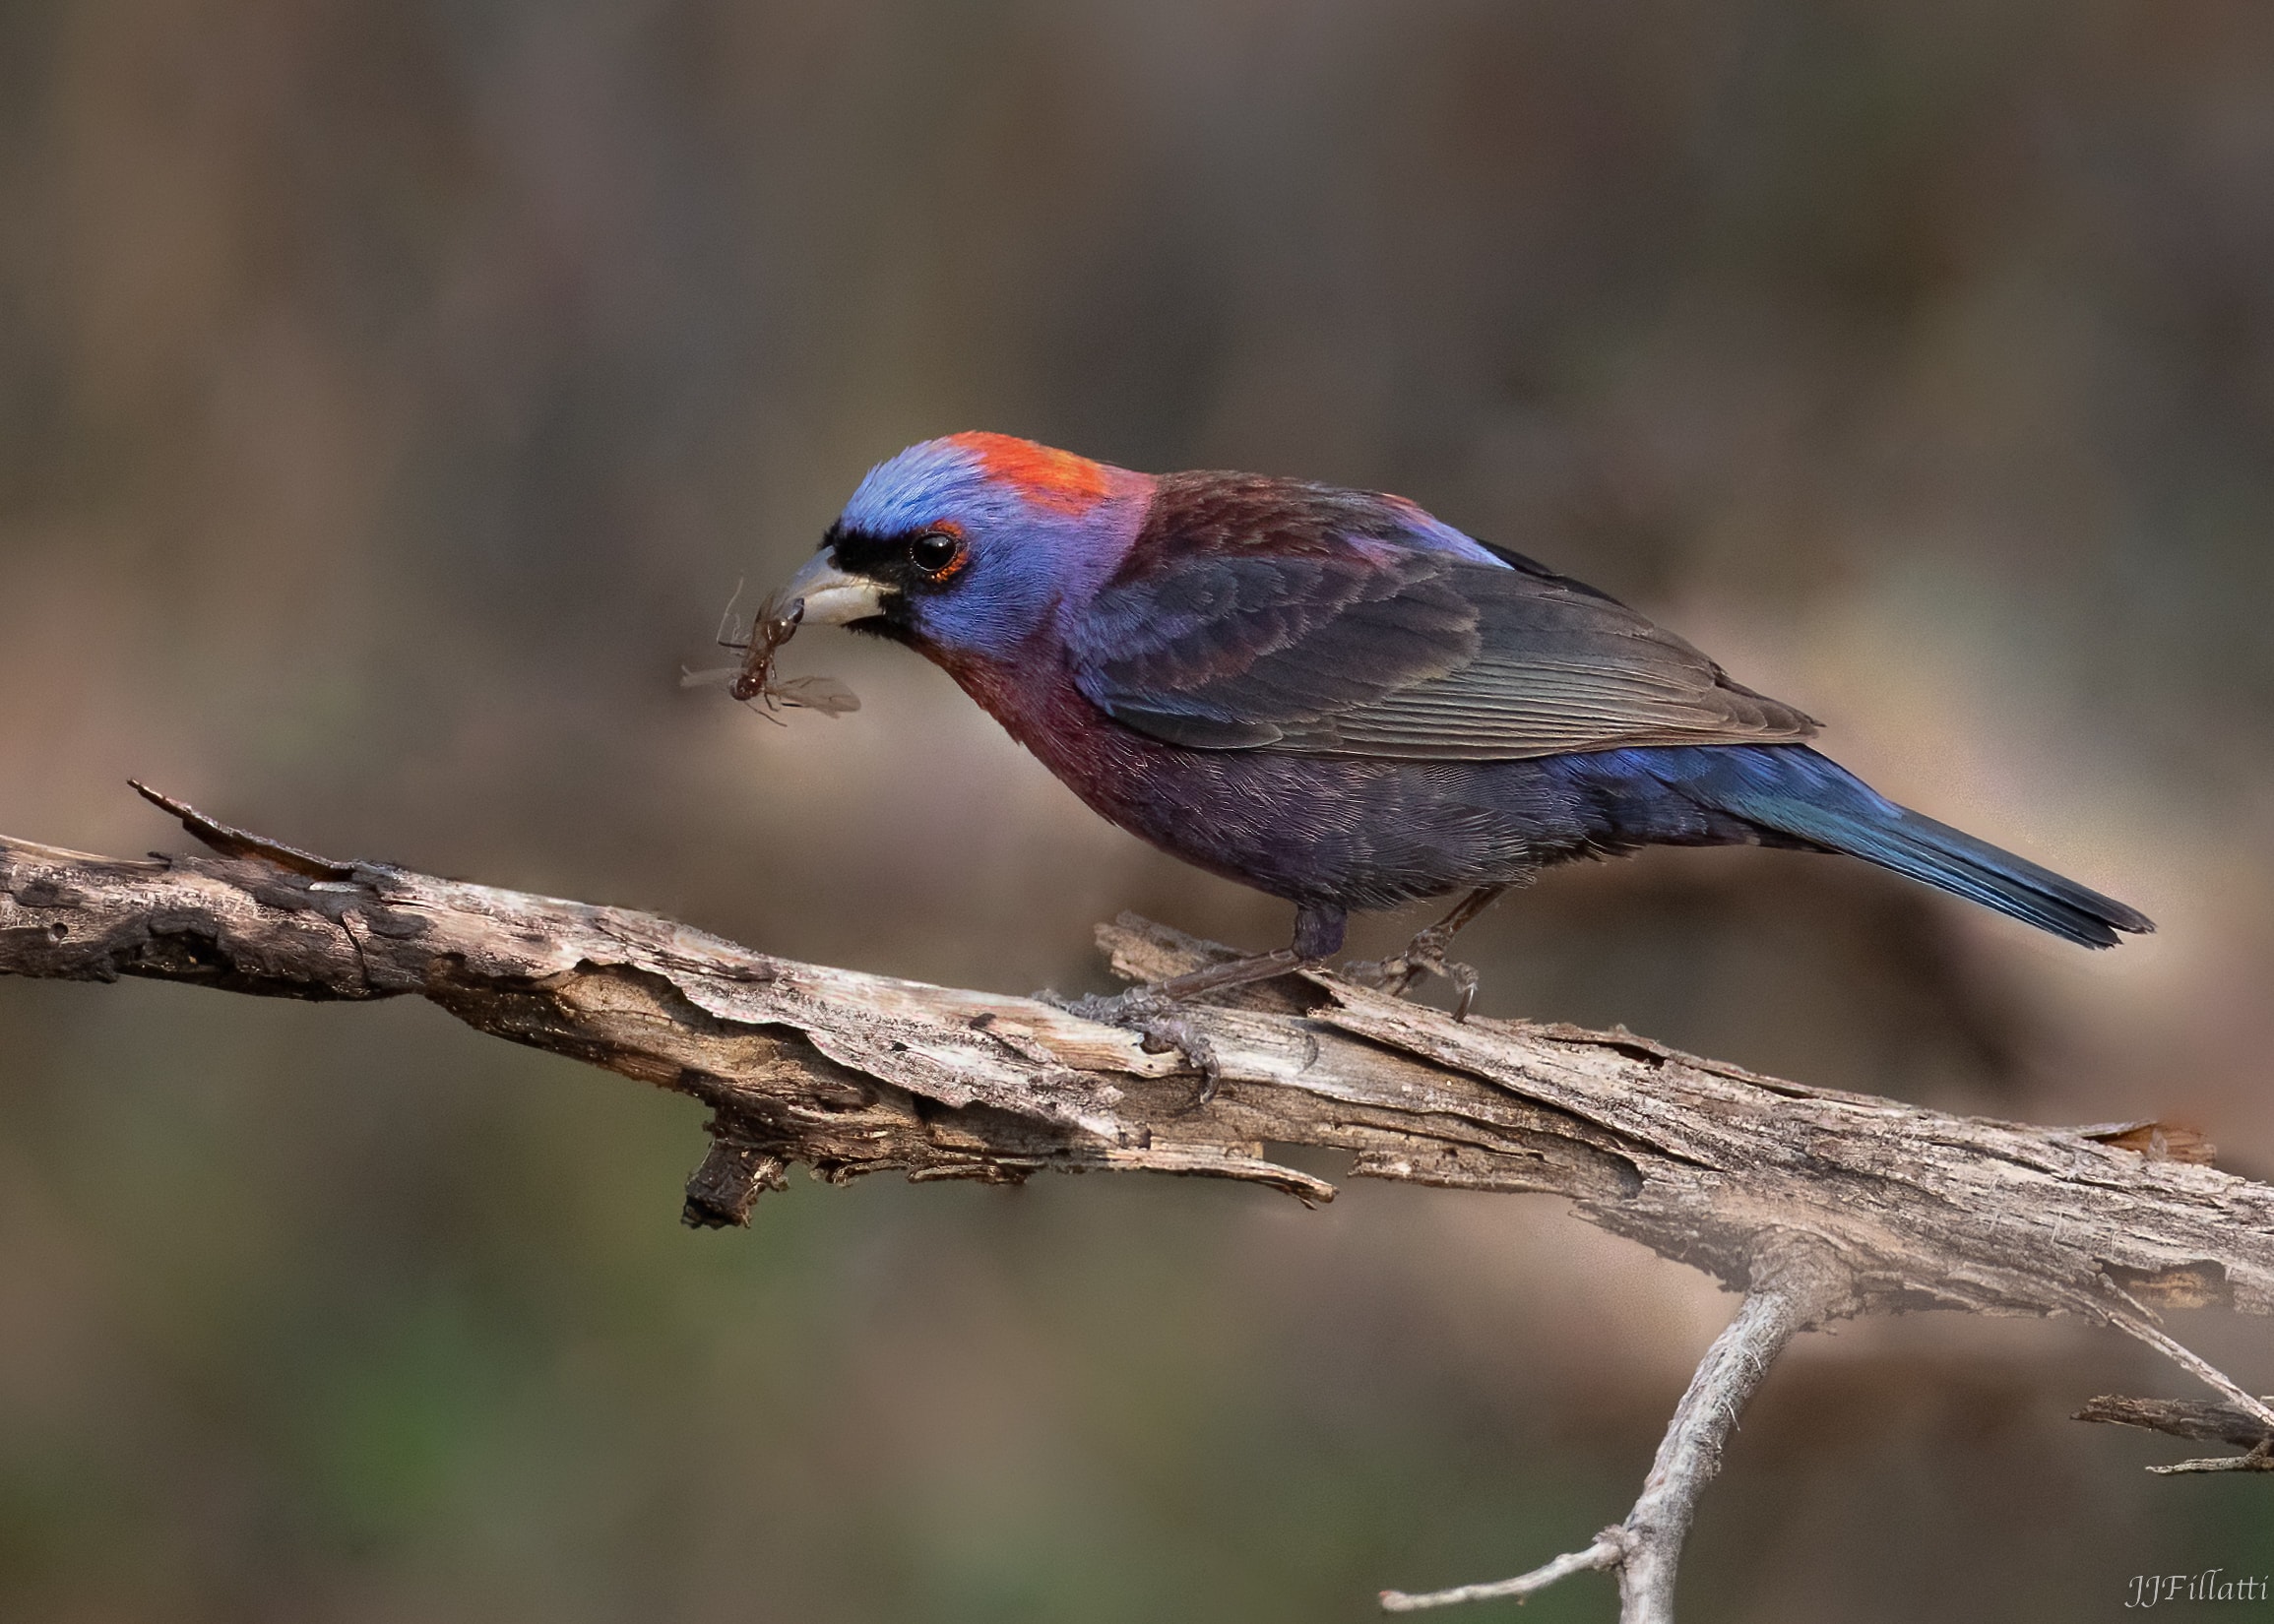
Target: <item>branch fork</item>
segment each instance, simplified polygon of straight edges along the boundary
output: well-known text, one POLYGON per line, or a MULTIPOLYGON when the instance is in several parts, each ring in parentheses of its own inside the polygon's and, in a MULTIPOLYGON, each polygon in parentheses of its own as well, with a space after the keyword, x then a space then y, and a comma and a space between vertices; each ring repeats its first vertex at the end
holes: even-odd
POLYGON ((1668 1427, 1640 1495, 1624 1522, 1601 1532, 1592 1544, 1516 1578, 1415 1594, 1391 1590, 1379 1597, 1384 1612, 1406 1613, 1490 1599, 1523 1599, 1576 1573, 1609 1569, 1619 1573, 1622 1624, 1672 1624, 1677 1562, 1699 1500, 1719 1469, 1727 1438, 1775 1358, 1798 1333, 1854 1309, 1854 1279, 1835 1254, 1811 1236, 1773 1229, 1762 1233, 1756 1251, 1751 1283, 1735 1318, 1705 1352, 1668 1427))
MULTIPOLYGON (((1933 1307, 1988 1314, 2084 1314, 2152 1345, 2218 1393, 2216 1406, 2090 1415, 2228 1442, 2245 1453, 2167 1470, 2264 1470, 2274 1459, 2274 1410, 2156 1324, 2158 1303, 2274 1313, 2274 1188, 2217 1169, 2195 1137, 2149 1122, 2053 1129, 1964 1116, 1770 1078, 1619 1031, 1450 1017, 1315 968, 1182 1007, 1170 1045, 1049 1000, 954 989, 775 958, 658 916, 435 878, 384 863, 334 861, 222 824, 144 788, 208 853, 119 861, 0 837, 0 973, 105 982, 132 974, 270 996, 351 1001, 420 995, 482 1031, 591 1063, 710 1105, 712 1145, 686 1190, 684 1219, 699 1226, 741 1224, 795 1161, 830 1183, 890 1169, 911 1178, 1018 1182, 1040 1171, 1125 1170, 1236 1179, 1321 1204, 1335 1186, 1266 1156, 1274 1143, 1345 1152, 1351 1174, 1473 1191, 1556 1193, 1577 1217, 1711 1275, 1744 1301, 1698 1366, 1631 1514, 1589 1545, 1519 1579, 1382 1600, 1395 1611, 1531 1594, 1579 1571, 1616 1569, 1627 1624, 1664 1624, 1683 1536, 1737 1416, 1777 1355, 1800 1330, 1846 1315, 1933 1307)), ((1124 979, 1157 982, 1224 959, 1229 952, 1126 915, 1099 943, 1124 979)))

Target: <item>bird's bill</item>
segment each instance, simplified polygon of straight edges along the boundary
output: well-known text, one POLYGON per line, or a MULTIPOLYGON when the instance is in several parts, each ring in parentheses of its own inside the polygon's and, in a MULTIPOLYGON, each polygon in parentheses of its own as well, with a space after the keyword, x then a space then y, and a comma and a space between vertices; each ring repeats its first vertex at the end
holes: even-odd
POLYGON ((882 587, 875 581, 844 573, 836 567, 827 549, 812 558, 778 594, 782 602, 803 600, 802 625, 845 625, 882 613, 882 587))

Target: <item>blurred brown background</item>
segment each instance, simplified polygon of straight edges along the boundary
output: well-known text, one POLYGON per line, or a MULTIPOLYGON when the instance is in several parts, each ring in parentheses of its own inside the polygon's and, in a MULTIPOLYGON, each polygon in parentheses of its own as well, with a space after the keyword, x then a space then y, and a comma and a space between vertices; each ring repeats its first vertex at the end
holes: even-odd
MULTIPOLYGON (((866 465, 924 435, 995 427, 1139 467, 1236 466, 1390 488, 1636 601, 1831 726, 1832 751, 1895 795, 2143 906, 2164 933, 2096 958, 1855 865, 1770 853, 1673 853, 1554 876, 1472 932, 1489 1010, 1626 1025, 1744 1064, 1957 1108, 2069 1123, 2159 1114, 2203 1126, 2237 1169, 2274 1173, 2274 12, 2253 0, 16 0, 0 5, 0 830, 104 852, 182 843, 122 786, 129 774, 303 845, 674 913, 772 951, 1010 990, 1099 985, 1088 926, 1125 906, 1244 945, 1280 941, 1285 907, 1184 870, 1095 822, 932 670, 894 650, 812 634, 788 663, 849 680, 867 708, 776 729, 714 693, 679 693, 738 578, 763 591, 801 559, 866 465)), ((1372 1589, 1500 1577, 1570 1547, 1624 1512, 1675 1392, 1730 1304, 1697 1279, 1530 1202, 1354 1187, 1329 1211, 1173 1181, 1046 1180, 1023 1191, 796 1184, 742 1234, 682 1231, 677 1187, 702 1148, 694 1106, 464 1032, 429 1008, 306 1009, 164 988, 0 984, 0 1615, 10 1620, 1305 1620, 1370 1617, 1372 1589)), ((2138 1572, 2274 1569, 2263 1484, 2143 1475, 2177 1447, 2064 1420, 2094 1391, 2189 1393, 2186 1378, 2085 1327, 1921 1318, 1819 1337, 1774 1374, 1706 1508, 1685 1577, 1690 1621, 2115 1618, 2138 1572)), ((2274 1385, 2267 1326, 2199 1315, 2179 1328, 2259 1389, 2274 1385)), ((1533 1620, 1610 1618, 1611 1586, 1585 1578, 1530 1606, 1533 1620)))

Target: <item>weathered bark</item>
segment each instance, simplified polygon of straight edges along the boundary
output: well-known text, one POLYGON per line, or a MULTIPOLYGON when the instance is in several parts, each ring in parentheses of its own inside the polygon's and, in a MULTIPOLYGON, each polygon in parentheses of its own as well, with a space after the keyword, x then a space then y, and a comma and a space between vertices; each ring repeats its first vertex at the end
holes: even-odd
POLYGON ((2141 1399, 2116 1396, 2100 1396, 2088 1401, 2073 1419, 2138 1427, 2198 1441, 2225 1443, 2246 1451, 2242 1454, 2189 1460, 2147 1468, 2154 1473, 2169 1474, 2234 1471, 2274 1471, 2274 1431, 2261 1416, 2234 1403, 2141 1399))
POLYGON ((2226 1443, 2248 1451, 2274 1443, 2274 1435, 2265 1422, 2233 1405, 2204 1401, 2162 1401, 2101 1395, 2087 1402, 2073 1419, 2137 1427, 2197 1441, 2226 1443))
MULTIPOLYGON (((2274 1312, 2274 1189, 2216 1169, 2198 1145, 2145 1123, 2067 1129, 2021 1126, 1779 1081, 1628 1034, 1450 1017, 1315 972, 1190 1009, 1189 1024, 1221 1065, 1221 1086, 1205 1099, 1185 1057, 1040 999, 957 990, 773 958, 656 916, 433 878, 379 863, 331 861, 232 831, 154 795, 218 854, 123 861, 0 839, 0 973, 86 980, 147 976, 307 1000, 425 996, 479 1030, 586 1061, 707 1102, 715 1144, 687 1193, 688 1221, 738 1223, 792 1160, 833 1181, 894 1168, 915 1179, 1021 1180, 1040 1169, 1120 1169, 1234 1177, 1323 1202, 1333 1187, 1268 1156, 1274 1143, 1348 1151, 1353 1174, 1470 1190, 1555 1192, 1586 1219, 1776 1302, 1779 1337, 1840 1315, 1927 1307, 2003 1314, 2080 1313, 2106 1320, 2187 1363, 2242 1414, 2274 1428, 2274 1412, 2155 1330, 2149 1301, 2274 1312), (1797 1240, 1812 1261, 1806 1291, 1756 1278, 1758 1259, 1797 1240)), ((1100 934, 1117 971, 1144 980, 1194 968, 1225 951, 1127 917, 1100 934)))

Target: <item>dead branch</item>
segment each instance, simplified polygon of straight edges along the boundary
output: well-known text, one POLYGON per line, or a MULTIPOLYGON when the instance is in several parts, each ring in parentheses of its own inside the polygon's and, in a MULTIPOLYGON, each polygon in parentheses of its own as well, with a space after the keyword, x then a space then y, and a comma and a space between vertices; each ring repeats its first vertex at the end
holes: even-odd
POLYGON ((1622 1525, 1604 1530, 1592 1544, 1517 1579, 1419 1594, 1385 1591, 1380 1599, 1386 1612, 1417 1611, 1477 1600, 1513 1597, 1519 1600, 1573 1573, 1602 1568, 1619 1569, 1623 1624, 1672 1624, 1677 1560, 1702 1492, 1719 1470, 1722 1449, 1740 1412, 1779 1352, 1800 1332, 1849 1310, 1853 1280, 1847 1268, 1810 1236, 1771 1230, 1761 1237, 1752 1269, 1752 1283, 1737 1314, 1703 1356, 1669 1426, 1638 1501, 1622 1525))
POLYGON ((2092 1399, 2072 1417, 2079 1420, 2141 1427, 2195 1441, 2223 1442, 2244 1450, 2243 1454, 2195 1459, 2145 1468, 2155 1474, 2169 1475, 2221 1471, 2274 1471, 2274 1432, 2254 1410, 2230 1402, 2154 1400, 2103 1395, 2092 1399))
MULTIPOLYGON (((1967 1117, 1767 1078, 1619 1031, 1451 1018, 1317 972, 1192 1008, 1188 1023, 1222 1070, 1207 1099, 1184 1057, 1048 1001, 946 988, 774 958, 650 914, 516 893, 285 848, 151 794, 216 854, 122 861, 0 838, 0 973, 105 982, 131 974, 308 1000, 424 996, 482 1031, 577 1058, 706 1102, 714 1144, 686 1192, 689 1223, 740 1223, 792 1160, 834 1183, 873 1171, 1016 1183, 1038 1170, 1122 1169, 1236 1178, 1324 1202, 1334 1187, 1268 1157, 1274 1143, 1347 1151, 1353 1174, 1469 1190, 1557 1193, 1586 1219, 1710 1274, 1746 1300, 1700 1366, 1632 1515, 1591 1547, 1522 1580, 1412 1601, 1520 1594, 1587 1567, 1618 1567, 1628 1621, 1670 1619, 1674 1559, 1729 1427, 1774 1354, 1800 1329, 1845 1315, 1934 1307, 1992 1314, 2087 1314, 2156 1346, 2214 1387, 2239 1417, 2274 1432, 2274 1412, 2155 1325, 2153 1303, 2274 1312, 2274 1189, 2216 1169, 2187 1138, 2142 1123, 2056 1130, 1967 1117)), ((1147 980, 1202 966, 1226 951, 1127 917, 1099 934, 1118 973, 1147 980)))

